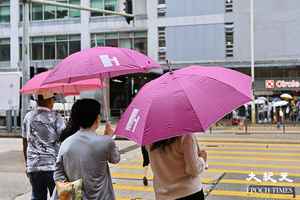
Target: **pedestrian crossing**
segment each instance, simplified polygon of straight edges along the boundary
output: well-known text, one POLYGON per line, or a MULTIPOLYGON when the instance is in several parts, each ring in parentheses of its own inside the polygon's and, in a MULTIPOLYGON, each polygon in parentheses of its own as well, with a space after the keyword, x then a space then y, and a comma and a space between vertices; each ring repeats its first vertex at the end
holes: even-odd
MULTIPOLYGON (((262 140, 257 140, 251 139, 251 144, 247 140, 230 142, 227 137, 225 142, 221 142, 221 137, 216 140, 211 139, 203 141, 199 140, 200 148, 207 150, 209 159, 208 162, 209 168, 203 175, 202 183, 206 185, 205 190, 208 200, 218 200, 229 199, 233 200, 256 199, 289 199, 300 200, 300 144, 296 144, 295 141, 288 143, 288 140, 278 144, 278 140, 272 141, 266 139, 262 140), (296 191, 296 196, 289 194, 275 194, 255 193, 247 192, 248 185, 269 186, 295 187, 296 191), (283 172, 288 173, 288 177, 294 182, 279 181, 275 183, 269 180, 258 182, 254 180, 246 180, 252 172, 261 179, 265 176, 266 172, 272 172, 274 178, 279 179, 283 172)), ((118 200, 137 199, 150 200, 154 199, 154 192, 152 186, 143 187, 142 182, 143 174, 142 159, 140 149, 136 149, 124 155, 124 159, 119 164, 111 166, 112 175, 114 183, 114 187, 118 200)), ((152 180, 153 176, 149 176, 149 180, 152 180)))

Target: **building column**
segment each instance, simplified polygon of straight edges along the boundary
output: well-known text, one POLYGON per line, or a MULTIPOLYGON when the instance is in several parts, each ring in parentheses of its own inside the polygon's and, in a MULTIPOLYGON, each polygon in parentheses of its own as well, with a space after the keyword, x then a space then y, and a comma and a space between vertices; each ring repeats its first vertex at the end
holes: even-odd
POLYGON ((158 60, 158 36, 157 17, 157 8, 158 4, 157 1, 152 0, 148 0, 147 3, 147 12, 148 18, 147 22, 148 32, 147 38, 148 48, 148 56, 149 56, 155 60, 158 60))
MULTIPOLYGON (((90 13, 91 12, 82 10, 81 13, 81 48, 82 50, 88 48, 90 48, 90 41, 89 24, 90 13)), ((81 6, 90 7, 90 0, 81 0, 81 6)))
POLYGON ((19 0, 10 0, 10 26, 11 24, 10 33, 10 67, 13 68, 18 68, 19 56, 19 32, 18 28, 19 22, 19 12, 20 14, 19 5, 19 0))

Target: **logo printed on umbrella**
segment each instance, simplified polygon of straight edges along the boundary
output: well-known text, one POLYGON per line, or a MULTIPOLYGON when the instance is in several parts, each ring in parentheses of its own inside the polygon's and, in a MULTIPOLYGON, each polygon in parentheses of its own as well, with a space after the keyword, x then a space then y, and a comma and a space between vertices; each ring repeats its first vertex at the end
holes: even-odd
POLYGON ((113 65, 120 66, 120 64, 117 58, 118 57, 113 57, 111 58, 107 55, 100 55, 99 57, 101 61, 105 68, 106 67, 112 67, 113 65))
POLYGON ((140 119, 140 115, 139 114, 140 110, 135 108, 134 108, 132 112, 126 125, 125 130, 132 132, 135 132, 136 127, 140 119))

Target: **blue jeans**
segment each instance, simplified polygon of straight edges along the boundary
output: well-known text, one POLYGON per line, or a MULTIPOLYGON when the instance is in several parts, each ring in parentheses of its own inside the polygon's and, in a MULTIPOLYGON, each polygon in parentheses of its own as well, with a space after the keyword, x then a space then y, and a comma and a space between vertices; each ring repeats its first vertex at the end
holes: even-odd
POLYGON ((53 177, 53 171, 40 171, 38 172, 34 172, 28 173, 30 181, 32 188, 32 196, 31 200, 47 200, 47 195, 49 189, 50 196, 51 196, 55 187, 55 183, 53 177))

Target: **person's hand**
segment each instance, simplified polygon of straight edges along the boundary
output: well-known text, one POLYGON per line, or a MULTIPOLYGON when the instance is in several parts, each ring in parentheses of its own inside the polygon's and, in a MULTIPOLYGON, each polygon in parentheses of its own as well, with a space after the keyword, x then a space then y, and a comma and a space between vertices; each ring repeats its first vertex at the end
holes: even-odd
POLYGON ((207 152, 205 150, 201 150, 198 152, 198 156, 204 159, 205 162, 207 162, 207 152))
POLYGON ((105 129, 104 134, 106 135, 113 136, 114 135, 114 131, 110 123, 108 121, 105 126, 105 129))

